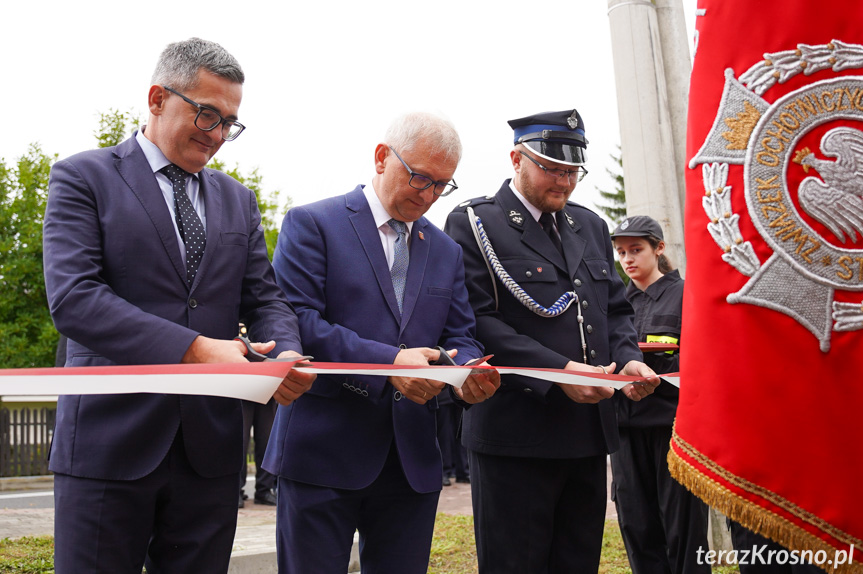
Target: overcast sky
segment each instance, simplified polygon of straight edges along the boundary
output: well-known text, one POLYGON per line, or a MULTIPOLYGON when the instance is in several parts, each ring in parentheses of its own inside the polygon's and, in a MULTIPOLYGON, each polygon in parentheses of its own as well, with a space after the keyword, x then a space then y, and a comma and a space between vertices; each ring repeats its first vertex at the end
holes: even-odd
MULTIPOLYGON (((589 176, 577 187, 572 199, 589 207, 600 201, 596 188, 613 190, 613 183, 606 173, 620 140, 606 0, 548 0, 540 2, 441 0, 420 3, 407 1, 263 2, 252 0, 230 2, 38 1, 6 2, 0 44, 3 66, 1 158, 10 163, 37 141, 47 153, 64 157, 94 146, 98 115, 112 108, 145 115, 148 83, 159 54, 168 43, 194 36, 219 42, 241 62, 247 77, 239 117, 248 129, 235 141, 224 144, 217 157, 246 171, 258 166, 266 190, 279 190, 297 205, 346 192, 373 177, 373 151, 393 117, 409 110, 428 110, 444 115, 457 125, 465 151, 455 178, 460 187, 456 194, 438 201, 427 216, 441 226, 448 212, 464 199, 494 193, 512 172, 509 156, 513 139, 507 120, 543 111, 577 108, 584 120, 588 141, 589 176)), ((689 31, 696 0, 683 0, 689 31)))

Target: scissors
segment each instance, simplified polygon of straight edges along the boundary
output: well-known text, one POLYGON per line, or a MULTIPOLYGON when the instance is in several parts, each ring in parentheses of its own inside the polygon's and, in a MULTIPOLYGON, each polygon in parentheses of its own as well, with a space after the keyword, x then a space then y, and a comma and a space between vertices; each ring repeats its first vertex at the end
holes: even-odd
POLYGON ((239 341, 245 345, 246 349, 246 359, 250 362, 279 361, 277 362, 297 362, 311 360, 314 358, 308 355, 292 358, 274 359, 270 358, 265 355, 258 352, 253 349, 249 340, 246 336, 242 335, 241 336, 235 337, 234 340, 239 341))
MULTIPOLYGON (((447 352, 443 347, 439 346, 437 348, 439 351, 439 357, 435 362, 429 363, 432 365, 459 366, 447 352)), ((495 355, 489 355, 469 361, 462 366, 468 366, 480 364, 485 362, 492 358, 495 355)))

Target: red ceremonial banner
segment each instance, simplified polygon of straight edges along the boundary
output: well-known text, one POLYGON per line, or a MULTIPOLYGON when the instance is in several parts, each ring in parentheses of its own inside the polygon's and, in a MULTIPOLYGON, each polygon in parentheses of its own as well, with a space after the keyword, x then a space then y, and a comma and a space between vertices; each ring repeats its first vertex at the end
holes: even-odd
POLYGON ((690 88, 686 178, 686 223, 687 273, 683 312, 682 386, 669 463, 673 475, 708 503, 747 527, 799 552, 811 551, 827 572, 863 574, 863 506, 861 502, 863 426, 856 416, 863 403, 859 361, 863 354, 863 3, 847 0, 824 4, 798 0, 699 0, 696 21, 696 50, 690 88))

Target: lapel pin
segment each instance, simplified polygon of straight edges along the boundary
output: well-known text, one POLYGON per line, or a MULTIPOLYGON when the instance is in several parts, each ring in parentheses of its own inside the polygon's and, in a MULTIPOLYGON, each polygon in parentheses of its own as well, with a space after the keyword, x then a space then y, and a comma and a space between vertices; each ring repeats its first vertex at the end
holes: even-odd
POLYGON ((420 240, 424 240, 424 235, 422 231, 419 231, 418 234, 418 236, 420 240))
POLYGON ((537 267, 537 271, 540 273, 542 273, 542 267, 537 267))

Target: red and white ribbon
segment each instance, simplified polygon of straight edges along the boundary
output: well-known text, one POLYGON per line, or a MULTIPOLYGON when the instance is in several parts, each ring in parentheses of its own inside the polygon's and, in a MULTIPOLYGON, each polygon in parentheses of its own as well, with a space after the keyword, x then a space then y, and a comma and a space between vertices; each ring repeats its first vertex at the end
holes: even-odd
MULTIPOLYGON (((256 363, 111 366, 0 370, 0 395, 67 395, 153 393, 215 396, 241 399, 265 403, 271 398, 288 372, 297 363, 288 361, 268 361, 256 363)), ((638 381, 640 377, 536 368, 437 366, 408 366, 354 363, 332 363, 314 362, 309 366, 296 367, 301 372, 331 375, 341 374, 414 377, 437 380, 460 388, 473 369, 496 369, 501 375, 510 374, 536 378, 556 383, 611 387, 619 389, 631 382, 638 381)), ((672 384, 679 387, 679 376, 675 374, 662 376, 672 384)))
POLYGON ((236 398, 265 403, 271 398, 281 382, 295 362, 268 361, 256 363, 151 365, 16 369, 0 369, 0 395, 72 395, 150 393, 200 395, 236 398))

